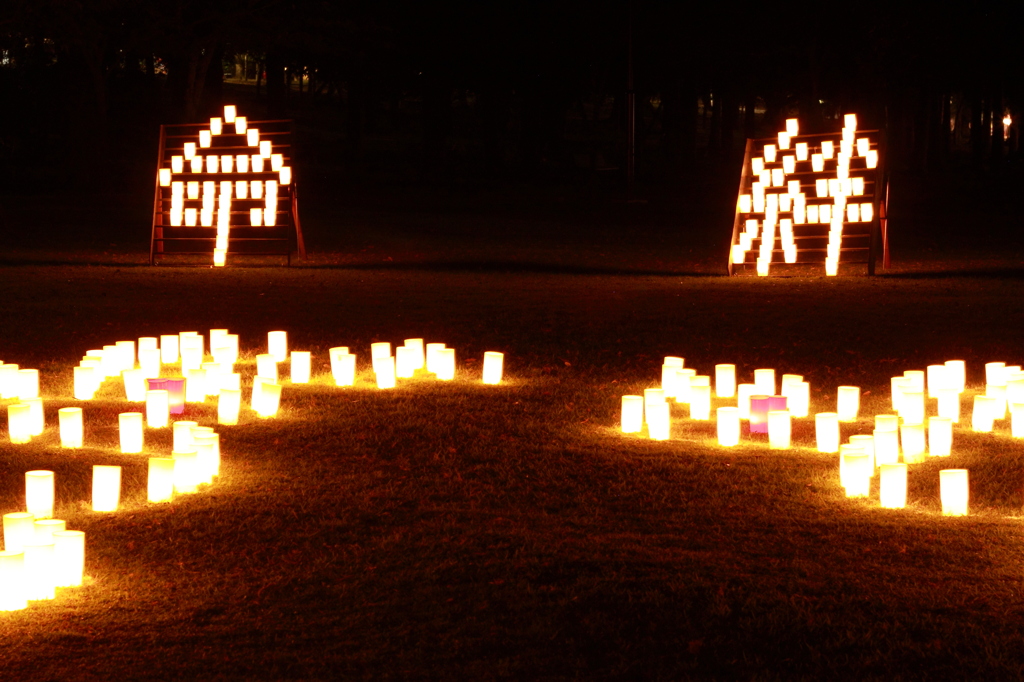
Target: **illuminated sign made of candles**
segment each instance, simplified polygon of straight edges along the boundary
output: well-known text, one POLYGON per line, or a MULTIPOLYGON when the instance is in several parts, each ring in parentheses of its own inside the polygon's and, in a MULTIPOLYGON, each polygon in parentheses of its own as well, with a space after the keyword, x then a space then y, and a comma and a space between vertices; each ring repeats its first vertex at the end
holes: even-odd
POLYGON ((208 129, 199 131, 195 140, 183 143, 180 154, 172 154, 168 160, 162 159, 158 174, 159 186, 171 188, 170 207, 166 217, 168 226, 216 228, 216 238, 213 256, 215 266, 225 266, 234 200, 248 204, 248 225, 255 227, 276 225, 279 186, 292 184, 292 168, 284 164, 284 155, 275 152, 271 140, 261 139, 259 130, 248 127, 246 117, 238 116, 235 105, 226 105, 222 117, 211 117, 208 129), (231 138, 227 144, 215 145, 214 140, 231 138), (251 173, 253 179, 237 178, 251 173), (222 152, 231 151, 236 153, 217 153, 218 147, 222 152))
MULTIPOLYGON (((801 249, 797 241, 802 237, 815 238, 819 244, 824 241, 826 275, 836 275, 845 233, 851 225, 868 226, 867 239, 871 238, 870 228, 879 217, 875 174, 879 161, 878 138, 873 131, 858 132, 856 114, 846 114, 840 134, 800 135, 798 119, 787 119, 785 129, 769 140, 750 141, 737 204, 736 227, 730 253, 730 265, 745 264, 753 259, 759 276, 766 276, 773 262, 796 263, 801 249)), ((865 237, 862 229, 846 236, 865 237)))

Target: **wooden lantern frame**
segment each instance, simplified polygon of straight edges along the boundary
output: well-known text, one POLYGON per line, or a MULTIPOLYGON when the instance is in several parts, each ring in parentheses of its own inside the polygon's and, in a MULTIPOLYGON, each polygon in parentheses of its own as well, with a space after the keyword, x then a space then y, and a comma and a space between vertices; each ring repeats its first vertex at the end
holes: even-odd
MULTIPOLYGON (((875 274, 877 260, 880 254, 883 268, 890 268, 888 229, 888 177, 884 136, 880 130, 856 130, 856 137, 868 137, 871 150, 877 151, 878 161, 875 169, 867 168, 862 156, 853 157, 860 162, 850 169, 850 178, 859 177, 864 179, 864 194, 856 197, 856 203, 873 203, 873 219, 868 222, 847 222, 844 216, 843 245, 839 250, 839 264, 864 263, 870 276, 875 274)), ((796 161, 796 172, 785 174, 785 181, 797 179, 808 198, 807 205, 831 203, 831 197, 818 199, 815 194, 815 184, 818 179, 836 179, 837 159, 825 160, 824 169, 819 172, 812 169, 812 154, 821 152, 821 143, 831 139, 838 155, 842 132, 794 135, 790 137, 790 149, 778 150, 775 162, 763 162, 766 170, 783 167, 782 155, 795 153, 796 144, 802 142, 808 145, 807 161, 796 161)), ((738 192, 727 267, 729 276, 753 266, 763 233, 763 224, 747 253, 743 263, 733 264, 732 246, 739 243, 746 220, 753 218, 763 221, 764 212, 741 212, 740 196, 752 193, 752 185, 756 178, 753 173, 752 160, 758 151, 763 159, 765 145, 778 144, 778 137, 747 139, 738 192), (749 253, 754 251, 754 261, 749 253)), ((830 224, 805 223, 793 226, 797 254, 796 263, 790 264, 775 259, 775 254, 784 253, 782 248, 774 248, 771 268, 824 264, 830 224)), ((766 193, 785 193, 786 187, 770 188, 766 193)), ((779 211, 779 217, 792 213, 779 211)))
MULTIPOLYGON (((223 123, 223 133, 211 136, 211 147, 199 148, 199 131, 210 129, 210 121, 199 123, 161 125, 154 198, 150 253, 150 264, 155 265, 159 257, 204 254, 212 257, 216 242, 216 227, 170 225, 171 186, 160 186, 160 169, 171 169, 171 156, 183 155, 185 142, 195 142, 197 155, 215 154, 236 156, 240 154, 252 155, 258 148, 247 145, 245 133, 234 133, 234 123, 223 123)), ((293 250, 303 259, 307 257, 299 217, 297 184, 294 162, 293 121, 289 119, 247 121, 247 128, 258 128, 261 140, 270 140, 273 153, 283 154, 284 165, 292 168, 291 183, 278 186, 278 204, 274 226, 252 227, 249 221, 249 209, 263 206, 263 199, 232 199, 231 224, 227 255, 262 256, 284 256, 290 266, 293 250)), ((195 181, 229 181, 278 180, 279 173, 270 169, 270 159, 266 159, 264 172, 207 173, 205 168, 199 173, 189 173, 187 160, 184 173, 172 175, 172 180, 195 181)))

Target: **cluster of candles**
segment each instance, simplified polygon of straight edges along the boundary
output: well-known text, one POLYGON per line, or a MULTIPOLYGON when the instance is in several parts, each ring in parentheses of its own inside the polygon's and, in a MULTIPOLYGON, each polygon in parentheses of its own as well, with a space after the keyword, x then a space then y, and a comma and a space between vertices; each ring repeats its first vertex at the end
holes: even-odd
MULTIPOLYGON (((413 378, 421 369, 443 381, 453 381, 456 373, 455 349, 446 347, 444 343, 425 343, 422 338, 405 339, 402 346, 395 347, 393 354, 391 342, 377 342, 371 344, 371 362, 377 386, 380 390, 396 388, 398 379, 413 378)), ((333 379, 338 386, 353 386, 355 379, 356 356, 350 352, 348 347, 333 347, 329 352, 333 379)), ((488 351, 484 354, 482 383, 487 384, 500 384, 502 379, 504 354, 499 352, 488 351)))
MULTIPOLYGON (((891 402, 895 414, 875 414, 873 433, 853 435, 841 444, 840 423, 857 422, 860 411, 860 387, 838 386, 836 411, 814 413, 816 448, 821 453, 839 453, 839 481, 848 497, 868 496, 872 478, 878 473, 881 507, 902 508, 906 505, 907 465, 924 462, 927 456, 946 457, 952 453, 953 427, 960 423, 961 397, 966 389, 966 366, 962 360, 952 360, 920 370, 910 370, 891 380, 891 402), (937 415, 928 417, 927 399, 935 400, 937 415)), ((810 416, 809 386, 800 375, 784 374, 778 396, 774 369, 756 369, 753 384, 737 384, 734 364, 715 365, 714 396, 736 399, 736 406, 719 406, 715 412, 718 444, 729 447, 741 444, 742 421, 747 421, 749 434, 767 434, 770 449, 791 448, 792 419, 810 416)), ((661 387, 645 389, 644 395, 622 396, 621 425, 622 433, 640 433, 646 423, 650 439, 667 440, 671 437, 670 399, 689 406, 690 419, 710 421, 712 409, 712 378, 685 367, 682 358, 670 356, 663 363, 661 387)), ((985 364, 986 391, 973 396, 971 431, 991 432, 995 421, 1011 418, 1011 436, 1024 438, 1024 369, 997 361, 985 364)), ((967 469, 940 470, 940 496, 944 515, 967 515, 969 494, 967 469)))
POLYGON ((29 443, 33 437, 42 434, 45 428, 44 406, 39 389, 39 371, 35 369, 20 368, 18 364, 0 362, 0 399, 18 401, 8 406, 9 437, 12 443, 29 443))
POLYGON ((280 185, 289 185, 292 180, 292 168, 284 164, 284 154, 274 153, 270 139, 260 139, 259 129, 248 127, 246 117, 237 116, 236 106, 226 105, 222 117, 211 117, 209 129, 199 131, 198 142, 184 142, 181 155, 171 155, 171 167, 158 170, 160 187, 171 187, 170 226, 213 227, 216 219, 217 234, 214 252, 214 266, 223 266, 226 261, 227 244, 231 225, 232 200, 262 200, 264 205, 249 208, 249 224, 256 227, 276 225, 278 190, 280 185), (257 149, 253 154, 203 154, 201 150, 211 148, 214 137, 225 133, 225 124, 232 125, 236 136, 245 136, 244 147, 257 149), (275 180, 247 179, 195 180, 176 180, 175 175, 185 174, 186 162, 192 174, 222 175, 272 172, 278 174, 275 180), (200 201, 198 206, 186 206, 187 202, 200 201))
POLYGON ((746 215, 763 214, 763 219, 748 217, 730 253, 733 264, 744 263, 754 241, 761 238, 756 262, 758 275, 767 276, 776 248, 776 232, 779 237, 784 263, 797 262, 797 250, 792 226, 817 223, 830 225, 826 253, 826 275, 837 275, 844 223, 871 222, 874 218, 874 203, 850 200, 865 194, 865 178, 850 176, 852 159, 863 158, 866 169, 877 168, 878 154, 869 137, 856 137, 857 121, 855 114, 846 114, 839 140, 823 140, 813 148, 807 142, 793 142, 799 134, 798 119, 787 119, 785 130, 778 133, 777 144, 764 144, 763 156, 751 158, 751 170, 754 177, 749 193, 739 194, 737 212, 746 215), (835 177, 817 177, 813 184, 814 199, 826 202, 807 203, 810 184, 805 185, 800 179, 786 177, 807 172, 818 174, 826 172, 826 162, 834 167, 835 177))
MULTIPOLYGON (((204 402, 208 396, 218 396, 218 424, 237 424, 241 401, 241 374, 233 371, 239 355, 238 337, 224 329, 212 329, 209 334, 210 356, 205 353, 205 338, 195 331, 114 343, 88 352, 74 371, 74 398, 91 401, 106 379, 120 376, 128 402, 145 402, 145 412, 123 412, 118 417, 121 453, 143 453, 146 428, 172 428, 173 443, 170 455, 148 458, 147 500, 152 503, 169 502, 175 494, 197 493, 201 486, 212 484, 220 469, 220 433, 189 420, 171 421, 171 416, 183 414, 185 403, 204 402), (182 376, 159 377, 165 366, 180 364, 182 376)), ((4 550, 0 552, 0 611, 24 610, 30 601, 54 598, 58 587, 81 586, 84 577, 85 533, 66 530, 65 521, 53 519, 56 496, 54 471, 34 470, 25 473, 26 511, 9 513, 3 516, 4 550)), ((423 344, 423 339, 409 339, 393 353, 389 342, 371 344, 371 355, 378 388, 394 388, 396 378, 409 378, 422 368, 444 381, 455 378, 455 351, 440 343, 423 344)), ((291 382, 297 385, 310 382, 312 357, 309 351, 289 351, 286 331, 268 332, 267 352, 257 355, 251 407, 262 418, 277 414, 280 400, 279 364, 290 359, 291 382)), ((0 398, 23 401, 8 406, 9 437, 12 443, 24 443, 44 432, 38 370, 20 369, 17 365, 0 363, 0 398)), ((121 466, 93 465, 92 508, 94 512, 117 512, 121 498, 121 466)), ((63 448, 82 448, 84 439, 84 408, 69 407, 58 410, 60 441, 63 448)), ((345 347, 330 348, 331 370, 337 386, 354 385, 357 358, 345 347)), ((483 384, 501 384, 504 355, 496 351, 484 355, 483 384)))
POLYGON ((30 495, 28 512, 7 513, 3 517, 4 550, 0 552, 0 611, 14 611, 26 609, 29 601, 50 600, 55 598, 57 588, 81 587, 83 581, 85 548, 85 535, 83 531, 67 530, 65 520, 53 519, 53 472, 31 471, 26 473, 26 492, 30 495))

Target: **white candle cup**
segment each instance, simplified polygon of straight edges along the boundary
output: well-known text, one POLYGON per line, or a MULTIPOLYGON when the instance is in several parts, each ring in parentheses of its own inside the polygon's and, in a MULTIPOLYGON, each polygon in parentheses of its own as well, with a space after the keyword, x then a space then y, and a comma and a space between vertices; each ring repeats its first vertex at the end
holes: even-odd
POLYGON ((8 406, 8 421, 9 439, 12 444, 25 444, 30 442, 32 437, 31 409, 30 405, 23 403, 16 403, 8 406))
POLYGON ((347 353, 332 356, 332 374, 337 386, 353 386, 355 382, 356 366, 356 355, 347 353))
POLYGON ((953 433, 951 419, 940 417, 930 417, 928 420, 928 447, 930 456, 950 457, 953 433))
POLYGON ((791 445, 791 416, 788 410, 769 410, 767 414, 768 436, 770 449, 789 449, 791 445))
POLYGON ((424 342, 422 338, 413 338, 411 339, 405 339, 404 345, 412 350, 414 358, 414 367, 416 370, 425 368, 425 357, 424 342))
POLYGON ((396 387, 395 363, 394 358, 389 356, 385 358, 381 357, 376 358, 374 362, 375 375, 378 389, 392 389, 396 387))
POLYGON ((284 362, 288 357, 288 339, 286 331, 272 331, 268 333, 268 354, 272 356, 276 362, 284 362))
POLYGON ((716 396, 722 398, 730 398, 736 395, 736 369, 734 364, 717 364, 715 367, 715 388, 716 396))
POLYGON ((754 376, 755 394, 772 396, 777 394, 776 388, 775 369, 755 369, 754 376))
POLYGON ((825 412, 815 414, 816 445, 819 452, 826 453, 837 453, 840 449, 840 431, 838 414, 833 412, 825 412))
POLYGON ((199 483, 198 460, 198 453, 194 450, 183 452, 172 452, 172 458, 174 462, 173 470, 174 474, 173 482, 174 492, 182 494, 192 494, 197 492, 199 483))
POLYGON ((177 451, 186 451, 193 448, 192 429, 199 424, 193 421, 175 421, 172 427, 172 450, 177 451))
POLYGON ((83 447, 84 434, 83 415, 82 408, 74 407, 58 409, 59 430, 61 441, 61 447, 68 448, 79 448, 83 447))
POLYGON ((716 428, 719 445, 726 447, 732 447, 738 445, 740 441, 740 429, 741 421, 738 407, 719 407, 716 412, 717 418, 716 428))
POLYGON ((93 465, 92 505, 93 511, 100 512, 116 512, 119 506, 121 487, 121 466, 93 465))
POLYGON ((901 426, 901 438, 904 463, 919 463, 925 461, 926 443, 925 428, 923 424, 905 424, 901 426))
POLYGON ((160 346, 161 362, 164 364, 172 364, 178 362, 179 358, 179 338, 177 334, 172 335, 160 335, 160 346))
POLYGON ((623 395, 621 401, 621 407, 620 428, 623 433, 638 433, 642 431, 644 419, 644 397, 635 395, 623 395))
POLYGON ((504 353, 493 351, 488 351, 484 353, 482 379, 483 383, 489 385, 496 385, 501 383, 503 375, 503 363, 504 353))
POLYGON ((869 455, 865 454, 859 447, 853 447, 845 452, 841 452, 845 470, 844 474, 846 497, 868 497, 870 490, 870 484, 872 469, 869 455))
POLYGON ((880 465, 880 503, 883 508, 898 509, 905 508, 907 495, 907 465, 900 463, 886 463, 880 465))
POLYGON ((402 345, 395 349, 395 368, 396 378, 411 378, 415 375, 416 364, 415 349, 402 345))
POLYGON ((1024 403, 1014 403, 1010 405, 1011 415, 1011 436, 1014 438, 1024 438, 1024 403))
POLYGON ((937 411, 939 416, 950 419, 955 424, 959 423, 961 410, 960 393, 956 388, 947 388, 937 391, 937 411))
POLYGON ((36 543, 34 540, 24 546, 25 576, 25 582, 28 600, 51 600, 55 598, 55 547, 52 541, 44 544, 36 543))
POLYGON ((17 394, 17 398, 23 401, 39 397, 39 373, 37 369, 19 369, 17 379, 18 383, 17 394))
POLYGON ((925 398, 925 391, 916 389, 904 391, 902 400, 903 402, 903 408, 900 413, 905 424, 924 424, 926 411, 925 398))
POLYGON ((311 375, 311 353, 308 351, 292 351, 290 355, 291 359, 290 367, 291 373, 291 380, 293 384, 305 384, 309 383, 311 375))
POLYGON ((268 354, 259 354, 256 356, 257 368, 256 376, 266 379, 275 383, 278 379, 278 368, 277 361, 273 355, 268 354))
POLYGON ((740 383, 737 388, 737 406, 741 420, 749 420, 750 416, 750 397, 757 394, 755 384, 745 383, 740 383))
POLYGON ((146 369, 140 368, 138 369, 130 369, 122 371, 122 380, 125 393, 125 399, 130 402, 141 402, 145 400, 145 392, 147 388, 146 378, 146 369))
POLYGON ((875 429, 873 436, 873 443, 876 461, 877 466, 899 463, 900 450, 899 445, 899 430, 886 430, 882 431, 875 429))
POLYGON ((711 392, 710 385, 691 385, 690 392, 690 419, 704 421, 710 420, 711 404, 711 392))
POLYGON ((837 405, 837 413, 841 422, 849 422, 856 421, 859 413, 860 393, 860 388, 856 386, 838 386, 837 405))
POLYGON ((966 363, 962 360, 949 360, 944 363, 951 373, 947 375, 952 386, 960 393, 964 391, 966 387, 966 363))
POLYGON ((93 367, 77 366, 73 368, 73 395, 76 400, 91 400, 94 396, 96 389, 94 375, 94 371, 93 367))
POLYGON ((33 541, 35 532, 34 525, 35 517, 30 512, 14 512, 3 515, 4 546, 7 551, 22 552, 24 545, 33 541))
POLYGON ((455 349, 451 348, 444 348, 437 351, 439 368, 436 375, 439 380, 448 381, 454 380, 456 371, 455 353, 455 349))
POLYGON ((144 440, 143 414, 138 412, 119 413, 119 431, 121 452, 128 454, 137 454, 142 452, 144 440))
POLYGON ((147 426, 151 428, 164 428, 168 426, 169 422, 169 393, 166 389, 146 390, 146 416, 147 426))
POLYGON ((868 455, 870 461, 870 465, 872 469, 872 476, 877 465, 874 444, 874 439, 872 435, 861 434, 854 435, 849 438, 850 443, 859 447, 868 455))
POLYGON ((27 592, 25 584, 24 551, 17 551, 5 550, 0 553, 0 612, 22 610, 27 608, 27 592))
POLYGON ((56 586, 61 587, 77 587, 82 585, 84 573, 85 547, 85 533, 77 530, 54 531, 53 535, 56 570, 56 586))
POLYGON ((54 480, 54 472, 46 470, 34 470, 25 472, 25 485, 26 511, 36 519, 51 519, 54 514, 55 493, 54 480))
POLYGON ((940 479, 940 497, 943 515, 963 516, 968 515, 969 505, 969 484, 968 469, 947 469, 939 471, 940 479))
POLYGON ((65 520, 51 518, 41 519, 37 518, 34 522, 34 539, 37 544, 53 543, 53 533, 67 529, 65 520))
POLYGON ((648 413, 648 433, 651 440, 669 440, 671 428, 670 423, 670 405, 666 402, 652 405, 651 409, 648 413))
POLYGON ((156 457, 148 459, 147 501, 151 503, 158 503, 170 501, 173 497, 175 460, 171 457, 156 457))
POLYGON ((1005 382, 1003 375, 1006 366, 1004 362, 990 362, 985 364, 985 368, 986 384, 1004 384, 1005 382))
POLYGON ((218 423, 222 425, 237 425, 241 406, 241 391, 237 389, 221 389, 219 393, 218 402, 218 423))
POLYGON ((987 384, 985 395, 993 400, 990 404, 990 408, 992 412, 993 420, 1001 420, 1006 418, 1007 412, 1006 389, 1006 384, 987 384))
POLYGON ((993 431, 994 409, 993 409, 995 401, 989 397, 981 395, 975 395, 971 427, 973 431, 987 433, 993 431))

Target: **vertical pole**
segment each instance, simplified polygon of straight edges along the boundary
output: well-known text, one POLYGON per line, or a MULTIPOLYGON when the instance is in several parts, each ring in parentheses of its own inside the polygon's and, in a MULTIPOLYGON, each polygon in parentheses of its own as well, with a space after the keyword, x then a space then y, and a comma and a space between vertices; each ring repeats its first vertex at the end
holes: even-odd
POLYGON ((633 77, 632 46, 632 10, 630 7, 628 23, 628 62, 627 85, 627 199, 634 199, 635 169, 635 97, 633 77))
POLYGON ((753 140, 748 137, 745 147, 744 158, 736 203, 734 209, 734 222, 729 250, 727 271, 730 276, 734 274, 734 265, 732 261, 732 246, 738 243, 739 231, 741 217, 739 211, 739 196, 742 195, 748 183, 749 173, 753 144, 753 140))
POLYGON ((159 170, 164 160, 166 137, 166 127, 161 124, 158 153, 158 162, 156 166, 154 200, 150 252, 150 265, 155 265, 155 255, 157 251, 163 252, 162 201, 162 193, 159 181, 159 170), (157 245, 159 239, 159 248, 157 245))

